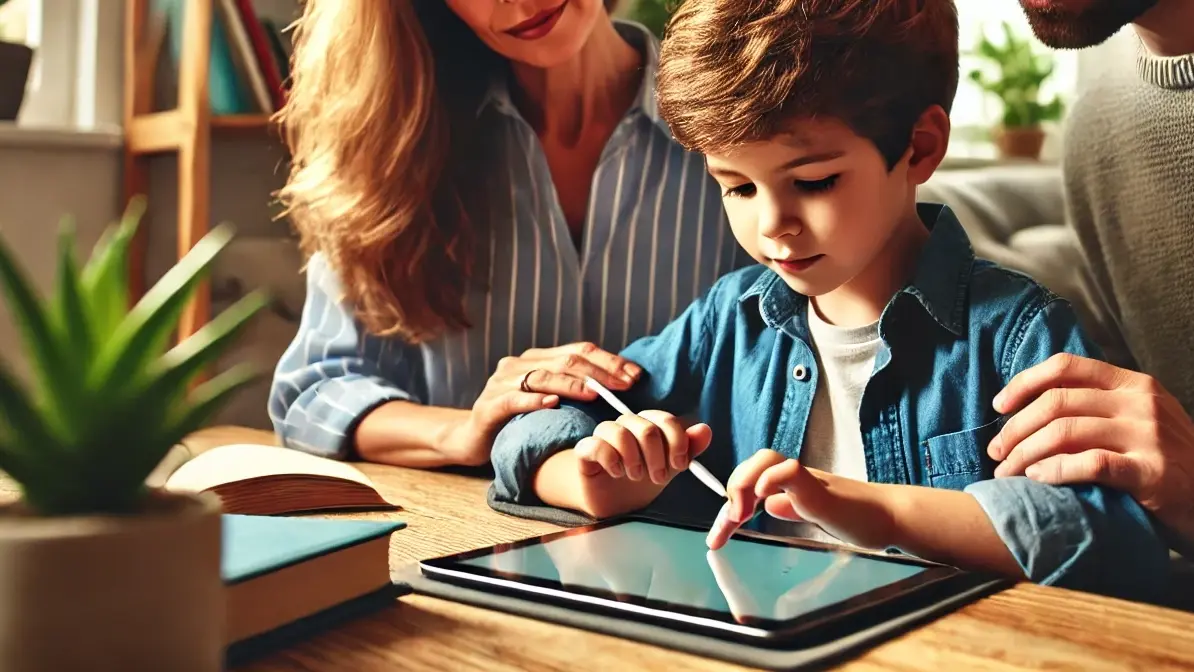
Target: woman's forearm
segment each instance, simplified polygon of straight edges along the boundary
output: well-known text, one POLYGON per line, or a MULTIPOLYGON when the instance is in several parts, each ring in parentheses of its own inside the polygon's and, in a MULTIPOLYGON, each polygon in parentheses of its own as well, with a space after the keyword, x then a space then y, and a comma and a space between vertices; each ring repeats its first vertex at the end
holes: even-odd
POLYGON ((359 423, 353 436, 356 452, 363 460, 400 466, 427 468, 455 465, 476 466, 488 462, 488 454, 453 444, 453 435, 469 420, 470 410, 428 406, 402 401, 393 401, 382 405, 365 415, 359 423))

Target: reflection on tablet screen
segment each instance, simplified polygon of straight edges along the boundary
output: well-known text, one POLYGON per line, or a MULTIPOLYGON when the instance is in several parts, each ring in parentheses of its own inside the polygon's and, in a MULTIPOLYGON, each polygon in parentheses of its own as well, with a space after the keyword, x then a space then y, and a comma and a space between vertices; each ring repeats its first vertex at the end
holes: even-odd
POLYGON ((461 563, 515 576, 524 576, 576 586, 732 614, 736 618, 788 620, 921 573, 927 568, 845 553, 775 545, 734 538, 719 551, 708 551, 704 532, 635 521, 628 522, 465 560, 461 563))

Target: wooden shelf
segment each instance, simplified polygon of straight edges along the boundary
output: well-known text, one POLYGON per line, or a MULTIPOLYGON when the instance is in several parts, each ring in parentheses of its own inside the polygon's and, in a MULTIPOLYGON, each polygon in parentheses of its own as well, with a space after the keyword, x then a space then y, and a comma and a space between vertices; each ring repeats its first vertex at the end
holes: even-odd
MULTIPOLYGON (((177 151, 195 131, 188 124, 188 117, 179 110, 169 110, 138 115, 131 118, 126 129, 126 148, 129 153, 136 155, 177 151)), ((213 116, 209 118, 209 127, 211 131, 263 131, 271 127, 273 123, 269 115, 259 114, 213 116)))
POLYGON ((241 115, 220 115, 211 117, 211 126, 213 130, 219 129, 234 130, 264 130, 273 126, 271 116, 262 114, 251 114, 241 115))
MULTIPOLYGON (((213 133, 264 132, 274 128, 269 114, 211 115, 208 95, 213 5, 210 0, 184 2, 182 17, 182 46, 178 64, 178 102, 175 110, 153 111, 154 76, 161 46, 161 25, 149 26, 149 0, 125 0, 124 61, 124 126, 125 130, 123 196, 126 205, 133 197, 148 194, 150 154, 174 153, 178 160, 177 204, 177 254, 181 258, 208 232, 210 216, 210 148, 213 133)), ((186 339, 209 320, 210 296, 205 283, 181 317, 177 338, 186 339)), ((139 231, 130 262, 130 288, 133 302, 143 294, 148 221, 139 231)))

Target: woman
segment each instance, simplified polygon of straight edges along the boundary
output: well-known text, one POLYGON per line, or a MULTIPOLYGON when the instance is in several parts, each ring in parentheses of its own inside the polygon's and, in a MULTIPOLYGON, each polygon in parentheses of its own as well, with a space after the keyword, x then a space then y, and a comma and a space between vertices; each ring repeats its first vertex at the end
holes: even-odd
POLYGON ((591 375, 614 390, 626 389, 641 371, 613 354, 631 340, 660 329, 721 274, 748 260, 725 231, 719 191, 705 173, 702 159, 674 144, 654 105, 656 42, 641 26, 613 21, 599 0, 437 0, 384 2, 308 0, 296 33, 292 92, 280 117, 293 153, 293 170, 281 195, 308 255, 307 297, 299 332, 277 365, 268 410, 283 444, 323 455, 421 467, 485 464, 495 432, 513 415, 558 403, 560 398, 592 399, 582 377, 591 375))

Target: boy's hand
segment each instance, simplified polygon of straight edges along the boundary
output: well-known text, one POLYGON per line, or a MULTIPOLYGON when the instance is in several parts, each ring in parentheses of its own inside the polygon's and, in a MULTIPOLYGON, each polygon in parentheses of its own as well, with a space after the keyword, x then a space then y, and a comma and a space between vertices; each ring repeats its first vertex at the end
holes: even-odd
MULTIPOLYGON (((711 440, 711 429, 703 423, 685 427, 683 422, 671 415, 660 411, 645 411, 639 416, 624 416, 616 422, 606 422, 598 426, 593 435, 582 440, 570 452, 579 482, 569 486, 571 492, 556 494, 550 491, 559 489, 545 477, 538 477, 536 489, 547 503, 580 510, 593 517, 602 519, 641 509, 653 501, 677 473, 687 468, 689 461, 707 449, 711 440)), ((544 466, 548 467, 553 463, 550 459, 544 466)))
POLYGON ((686 469, 690 461, 707 449, 711 440, 711 430, 706 424, 697 424, 687 427, 675 416, 662 411, 648 410, 634 416, 622 416, 615 422, 602 422, 596 429, 593 435, 578 442, 574 449, 581 475, 587 478, 627 478, 631 481, 639 482, 646 478, 655 485, 666 485, 675 474, 686 469))
POLYGON ((844 542, 867 548, 883 548, 893 543, 894 529, 891 495, 896 492, 878 485, 841 477, 807 467, 772 450, 761 450, 734 470, 727 487, 729 500, 723 507, 709 533, 707 543, 714 550, 721 548, 738 528, 752 517, 759 502, 763 501, 766 512, 779 519, 813 523, 844 542))

